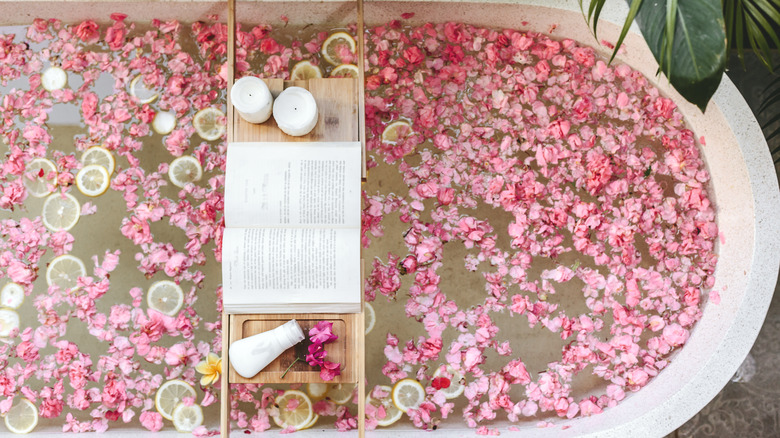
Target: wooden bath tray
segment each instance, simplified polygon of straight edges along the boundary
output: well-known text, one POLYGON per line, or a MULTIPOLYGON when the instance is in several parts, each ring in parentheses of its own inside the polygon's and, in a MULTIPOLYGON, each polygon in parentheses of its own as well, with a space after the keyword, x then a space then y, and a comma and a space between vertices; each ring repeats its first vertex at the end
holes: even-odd
MULTIPOLYGON (((282 379, 282 374, 297 356, 303 358, 307 352, 308 330, 318 322, 323 320, 333 322, 333 331, 339 338, 326 346, 327 359, 342 364, 342 374, 334 379, 332 383, 356 383, 358 390, 358 437, 365 437, 365 322, 363 312, 353 314, 318 313, 314 314, 229 314, 223 312, 222 321, 221 436, 227 438, 230 434, 230 383, 278 383, 283 384, 323 382, 320 378, 318 369, 312 368, 304 361, 298 361, 282 379), (291 319, 296 319, 307 336, 303 342, 285 352, 252 378, 245 378, 237 374, 230 365, 229 348, 233 342, 277 327, 291 319)), ((318 121, 313 131, 306 136, 292 137, 283 133, 272 118, 261 124, 252 124, 243 120, 230 102, 230 92, 235 76, 235 0, 228 0, 228 75, 227 132, 228 142, 306 142, 360 141, 363 147, 362 176, 366 176, 363 83, 363 63, 359 63, 359 78, 312 79, 305 81, 284 81, 280 79, 269 79, 265 80, 274 98, 286 87, 297 86, 308 89, 315 99, 318 109, 318 121)), ((358 48, 359 60, 363 57, 362 24, 362 1, 358 0, 358 48)), ((361 279, 363 274, 361 261, 361 279)))
MULTIPOLYGON (((348 342, 362 336, 364 332, 357 323, 357 314, 281 314, 269 315, 241 314, 231 316, 229 340, 231 344, 236 341, 255 334, 273 329, 295 318, 305 333, 319 321, 326 320, 333 323, 333 332, 339 338, 332 343, 326 345, 327 359, 332 362, 339 362, 342 366, 342 374, 334 379, 331 383, 357 383, 357 356, 354 342, 348 342)), ((294 361, 296 357, 304 358, 307 353, 308 342, 305 340, 284 353, 272 362, 262 371, 252 378, 247 379, 237 374, 231 366, 228 377, 229 383, 265 383, 272 382, 305 383, 322 382, 319 376, 319 370, 310 366, 304 361, 297 361, 282 379, 281 376, 294 361)))

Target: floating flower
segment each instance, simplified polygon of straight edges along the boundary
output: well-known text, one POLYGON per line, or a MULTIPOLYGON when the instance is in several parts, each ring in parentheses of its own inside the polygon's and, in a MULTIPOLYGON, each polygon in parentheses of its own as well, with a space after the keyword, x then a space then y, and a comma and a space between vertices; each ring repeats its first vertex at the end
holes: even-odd
POLYGON ((203 374, 200 382, 202 386, 207 386, 216 383, 219 379, 222 372, 222 359, 214 353, 209 352, 205 360, 200 362, 195 368, 197 372, 203 374))

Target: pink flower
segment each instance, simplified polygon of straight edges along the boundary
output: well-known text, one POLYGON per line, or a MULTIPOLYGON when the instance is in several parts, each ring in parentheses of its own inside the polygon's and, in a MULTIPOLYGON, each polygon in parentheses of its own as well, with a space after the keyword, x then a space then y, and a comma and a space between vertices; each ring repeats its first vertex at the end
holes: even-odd
POLYGON ((404 49, 403 54, 404 59, 410 63, 410 64, 415 65, 421 63, 424 59, 424 53, 417 46, 411 46, 404 49))
POLYGON ((161 430, 163 426, 163 420, 162 415, 157 412, 151 411, 145 411, 140 414, 139 419, 142 425, 147 429, 153 432, 156 432, 161 430))
POLYGON ((689 336, 689 332, 678 324, 672 324, 664 326, 662 337, 669 345, 674 346, 680 346, 684 344, 687 340, 689 336))
POLYGON ((85 43, 90 44, 97 42, 100 36, 99 31, 99 27, 94 21, 90 20, 85 20, 77 26, 75 30, 75 34, 85 43))
POLYGON ((309 330, 309 337, 312 342, 316 344, 322 344, 332 342, 339 338, 337 335, 333 334, 332 329, 333 323, 328 321, 319 321, 316 325, 309 330))
POLYGON ((38 348, 30 341, 24 341, 17 345, 16 350, 17 356, 27 363, 30 364, 38 360, 40 356, 38 348))
POLYGON ((31 268, 25 264, 17 260, 12 260, 7 269, 7 274, 11 281, 21 284, 30 284, 37 276, 31 268))
POLYGON ((127 398, 126 389, 126 385, 124 381, 116 379, 116 377, 109 373, 106 378, 105 384, 103 388, 101 398, 105 406, 110 408, 114 408, 121 402, 127 398))
POLYGON ((320 378, 326 381, 330 381, 341 374, 340 364, 332 362, 326 360, 319 366, 321 367, 320 374, 320 378))

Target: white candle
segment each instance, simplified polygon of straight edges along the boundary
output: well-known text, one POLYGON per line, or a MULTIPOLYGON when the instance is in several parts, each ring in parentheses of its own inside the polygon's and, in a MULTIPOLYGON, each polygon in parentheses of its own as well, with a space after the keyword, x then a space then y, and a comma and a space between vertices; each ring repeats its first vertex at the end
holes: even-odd
POLYGON ((273 112, 274 118, 279 128, 288 135, 295 136, 302 136, 308 134, 315 126, 317 122, 318 113, 316 101, 309 91, 300 87, 289 87, 283 91, 276 99, 273 106, 273 112))
POLYGON ((259 78, 251 76, 247 76, 240 79, 233 84, 230 95, 232 103, 243 119, 251 123, 263 123, 269 118, 272 112, 273 104, 273 98, 265 82, 259 78))

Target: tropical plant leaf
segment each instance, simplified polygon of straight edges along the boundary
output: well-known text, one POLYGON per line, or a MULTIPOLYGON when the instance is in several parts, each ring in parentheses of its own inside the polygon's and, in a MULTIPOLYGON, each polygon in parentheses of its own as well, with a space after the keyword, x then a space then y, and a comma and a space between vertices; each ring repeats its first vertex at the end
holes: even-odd
POLYGON ((598 41, 597 32, 597 28, 599 20, 600 15, 606 0, 591 0, 589 4, 587 15, 583 8, 583 0, 579 0, 579 4, 581 10, 585 16, 587 25, 592 28, 593 35, 598 41))
POLYGON ((723 6, 728 44, 729 48, 736 48, 738 56, 745 67, 744 57, 745 47, 743 35, 747 35, 748 44, 758 58, 770 72, 774 70, 771 61, 773 47, 768 42, 773 42, 775 48, 780 47, 780 38, 776 30, 780 23, 780 4, 775 0, 723 0, 723 6))
MULTIPOLYGON (((626 0, 630 2, 630 7, 628 15, 621 30, 621 33, 615 45, 615 48, 609 62, 610 64, 614 59, 623 42, 624 39, 642 4, 642 0, 626 0)), ((658 59, 658 55, 656 55, 656 59, 658 59)))
MULTIPOLYGON (((658 0, 651 2, 643 2, 636 12, 636 20, 653 54, 672 85, 685 99, 696 105, 703 111, 719 85, 726 66, 726 33, 723 14, 723 7, 719 0, 687 0, 679 2, 675 0, 658 0), (667 27, 670 22, 674 23, 674 32, 667 32, 667 27), (666 17, 673 12, 676 17, 666 17), (673 35, 671 42, 669 35, 673 35)), ((638 0, 631 0, 632 8, 638 0)))

